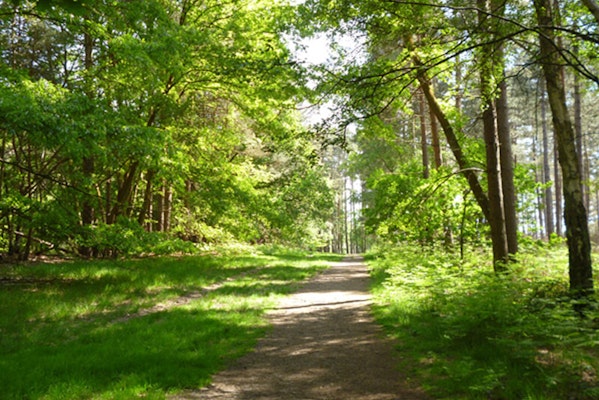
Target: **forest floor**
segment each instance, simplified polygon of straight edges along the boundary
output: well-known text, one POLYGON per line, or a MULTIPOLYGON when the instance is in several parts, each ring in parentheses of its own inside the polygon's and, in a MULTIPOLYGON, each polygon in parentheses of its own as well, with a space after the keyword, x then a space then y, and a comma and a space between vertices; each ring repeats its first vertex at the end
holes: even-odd
POLYGON ((385 337, 381 329, 374 321, 370 312, 369 276, 366 266, 360 258, 348 258, 310 280, 295 293, 283 299, 268 315, 273 328, 266 337, 261 340, 254 351, 240 358, 227 369, 216 375, 209 386, 195 391, 184 392, 172 397, 173 400, 196 399, 259 400, 289 400, 344 399, 376 400, 427 399, 426 395, 398 370, 399 358, 392 341, 385 337))

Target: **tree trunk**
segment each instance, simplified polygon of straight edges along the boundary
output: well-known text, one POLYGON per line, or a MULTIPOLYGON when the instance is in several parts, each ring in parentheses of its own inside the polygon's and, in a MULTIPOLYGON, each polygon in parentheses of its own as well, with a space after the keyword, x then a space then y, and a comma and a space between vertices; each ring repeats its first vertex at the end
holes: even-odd
MULTIPOLYGON (((486 152, 486 164, 489 212, 489 222, 493 253, 493 265, 496 272, 503 271, 508 260, 508 250, 503 199, 503 192, 501 178, 500 151, 495 110, 495 91, 493 85, 494 78, 493 73, 496 56, 495 48, 490 45, 485 45, 480 49, 485 57, 481 60, 480 77, 480 87, 483 111, 482 115, 483 127, 483 134, 486 152)), ((488 21, 485 14, 481 11, 478 16, 480 26, 483 31, 488 31, 488 21)), ((478 0, 477 4, 480 10, 488 10, 488 1, 478 0)))
POLYGON ((455 78, 456 86, 455 103, 455 107, 458 113, 461 113, 462 109, 462 91, 461 87, 462 83, 462 71, 459 54, 457 54, 455 62, 455 78))
MULTIPOLYGON (((81 222, 84 227, 93 224, 95 217, 95 211, 93 206, 90 200, 91 196, 91 192, 85 195, 81 213, 81 222)), ((92 175, 95 169, 94 160, 92 157, 85 157, 83 160, 83 167, 82 171, 87 180, 91 180, 92 175)), ((80 255, 86 257, 90 257, 93 251, 92 247, 86 246, 80 246, 79 251, 80 255)), ((86 189, 90 187, 86 185, 86 189)))
MULTIPOLYGON (((585 139, 583 134, 582 105, 582 99, 580 80, 579 74, 575 73, 574 76, 574 123, 576 138, 576 142, 581 174, 584 203, 587 210, 590 210, 590 190, 588 184, 590 173, 588 164, 588 160, 586 152, 585 139)), ((577 44, 574 49, 575 56, 579 53, 577 44)))
POLYGON ((129 207, 129 204, 133 190, 139 164, 137 161, 133 161, 124 176, 123 181, 118 190, 116 201, 112 209, 108 223, 115 223, 117 218, 122 215, 125 215, 129 207))
POLYGON ((151 169, 146 172, 146 186, 144 192, 144 198, 141 210, 140 210, 138 218, 138 222, 142 227, 145 223, 146 219, 150 214, 150 210, 152 202, 152 198, 153 182, 156 171, 151 169))
POLYGON ((414 62, 419 69, 417 77, 428 103, 429 107, 435 115, 441 126, 451 150, 462 173, 468 181, 469 186, 472 191, 474 196, 486 219, 489 220, 489 206, 487 197, 478 180, 475 169, 471 167, 460 145, 455 132, 447 117, 442 110, 430 86, 426 73, 423 68, 422 64, 418 58, 414 55, 414 62))
POLYGON ((502 272, 505 268, 505 263, 509 261, 505 219, 501 177, 499 140, 497 135, 495 114, 493 105, 493 101, 487 101, 483 114, 483 127, 486 151, 486 161, 489 207, 489 220, 493 251, 493 261, 495 272, 502 272))
POLYGON ((577 294, 583 295, 591 293, 593 289, 591 250, 588 226, 587 213, 584 204, 580 166, 576 149, 576 138, 566 103, 566 98, 564 84, 561 78, 563 71, 559 54, 556 50, 558 46, 553 27, 557 18, 550 0, 535 0, 534 4, 539 25, 540 57, 546 83, 549 103, 552 113, 552 119, 557 140, 558 154, 563 176, 564 215, 569 254, 569 267, 570 289, 577 294))
POLYGON ((173 196, 172 187, 167 183, 164 189, 164 198, 163 221, 163 232, 170 232, 170 223, 172 211, 172 200, 173 196))
POLYGON ((543 84, 541 96, 541 113, 542 135, 543 161, 543 179, 542 181, 545 188, 544 190, 545 220, 545 230, 548 239, 555 233, 553 214, 553 200, 552 189, 550 184, 551 180, 551 172, 549 162, 549 152, 546 107, 545 85, 543 84))
POLYGON ((349 230, 349 211, 347 206, 348 204, 348 197, 347 178, 344 179, 343 196, 343 204, 344 226, 344 231, 345 251, 346 255, 350 253, 349 230))
POLYGON ((518 228, 516 192, 514 184, 514 166, 509 121, 507 84, 504 77, 499 85, 499 97, 496 102, 497 124, 497 128, 500 146, 501 178, 504 202, 505 224, 508 248, 509 254, 514 255, 518 252, 518 228))
POLYGON ((428 147, 426 129, 426 120, 425 113, 426 111, 424 95, 421 89, 418 92, 419 116, 420 125, 421 141, 422 160, 423 170, 423 178, 428 179, 430 175, 429 164, 428 147))
POLYGON ((163 197, 164 189, 165 185, 166 187, 166 182, 163 182, 163 186, 162 190, 157 192, 153 197, 152 217, 154 221, 153 224, 153 231, 163 232, 164 210, 164 195, 163 197))
MULTIPOLYGON (((439 132, 437 122, 437 118, 433 110, 429 106, 431 138, 434 158, 434 164, 436 169, 440 168, 442 164, 441 148, 440 143, 439 132)), ((431 81, 429 89, 434 93, 434 86, 431 81)))
POLYGON ((555 232, 559 237, 563 236, 563 228, 562 224, 563 220, 563 184, 561 171, 558 154, 558 141, 556 132, 554 132, 553 139, 553 149, 554 147, 553 156, 554 177, 555 189, 555 232))
MULTIPOLYGON (((95 167, 94 156, 88 155, 82 159, 82 170, 84 177, 87 181, 84 187, 87 189, 88 193, 84 198, 81 213, 81 222, 84 227, 89 226, 94 222, 95 216, 95 212, 94 207, 91 201, 91 182, 95 167)), ((92 36, 88 32, 84 32, 84 66, 86 70, 90 70, 93 66, 93 47, 94 41, 92 36)), ((88 246, 80 246, 79 250, 80 256, 89 257, 92 255, 93 249, 88 246)), ((87 97, 92 98, 94 95, 89 85, 85 88, 87 97)))

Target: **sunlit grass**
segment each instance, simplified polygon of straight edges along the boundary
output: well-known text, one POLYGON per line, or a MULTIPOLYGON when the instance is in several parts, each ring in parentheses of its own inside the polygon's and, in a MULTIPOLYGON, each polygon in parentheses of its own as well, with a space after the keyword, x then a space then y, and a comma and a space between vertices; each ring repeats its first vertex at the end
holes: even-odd
POLYGON ((392 249, 373 255, 371 264, 376 302, 375 311, 378 319, 398 341, 405 364, 403 368, 410 371, 435 398, 460 399, 590 399, 599 396, 597 347, 599 340, 597 311, 589 308, 586 318, 581 319, 574 310, 568 293, 567 274, 567 253, 564 247, 530 245, 524 248, 508 276, 493 275, 488 253, 470 252, 466 260, 459 260, 459 255, 441 249, 434 251, 408 246, 392 249))
POLYGON ((264 311, 275 304, 277 297, 292 290, 294 284, 325 268, 327 262, 318 256, 307 258, 258 254, 249 256, 239 255, 149 259, 128 261, 78 262, 48 265, 32 265, 0 268, 0 276, 13 278, 10 282, 4 281, 0 295, 0 386, 3 399, 128 399, 138 397, 162 399, 167 393, 205 385, 213 373, 226 366, 230 360, 248 351, 267 328, 264 311), (136 312, 172 298, 190 293, 220 281, 219 286, 201 298, 173 308, 136 317, 136 312))

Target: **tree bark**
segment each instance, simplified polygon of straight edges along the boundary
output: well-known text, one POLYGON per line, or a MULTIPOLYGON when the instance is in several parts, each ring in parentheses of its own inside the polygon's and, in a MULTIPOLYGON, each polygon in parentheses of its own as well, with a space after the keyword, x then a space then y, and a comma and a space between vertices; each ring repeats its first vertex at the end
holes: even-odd
MULTIPOLYGON (((434 164, 436 169, 439 169, 442 165, 442 160, 439 133, 437 122, 437 118, 434 111, 429 107, 430 121, 431 138, 434 158, 434 164)), ((434 96, 434 86, 431 81, 430 85, 430 89, 434 96)))
POLYGON ((427 141, 426 126, 426 118, 425 114, 426 110, 424 95, 421 88, 418 92, 419 116, 420 125, 421 143, 422 158, 423 172, 423 178, 428 179, 430 175, 429 164, 428 145, 427 141))
MULTIPOLYGON (((499 141, 497 134, 495 113, 493 101, 489 100, 486 104, 483 114, 483 127, 486 152, 486 162, 489 208, 489 220, 493 251, 493 261, 495 272, 502 272, 505 268, 505 264, 509 261, 504 209, 503 193, 501 177, 499 141)), ((485 80, 483 76, 483 87, 485 84, 485 80)))
POLYGON ((498 136, 500 145, 500 153, 501 177, 504 203, 505 225, 508 249, 509 254, 514 255, 518 252, 518 230, 517 207, 516 190, 514 184, 514 167, 509 120, 507 84, 504 76, 499 85, 499 97, 496 101, 497 125, 498 136))
POLYGON ((552 113, 552 119, 557 141, 558 154, 563 176, 564 215, 569 254, 569 267, 570 289, 577 294, 583 295, 591 293, 593 289, 591 250, 588 227, 587 212, 585 208, 582 187, 580 165, 576 149, 576 139, 570 116, 567 109, 564 83, 561 77, 563 73, 560 56, 556 50, 558 46, 553 28, 555 24, 555 10, 550 0, 535 0, 534 2, 539 28, 540 50, 540 62, 542 66, 546 83, 549 103, 552 113))
POLYGON ((164 188, 166 185, 166 181, 164 181, 163 186, 160 191, 159 191, 153 196, 153 200, 152 215, 154 221, 153 224, 153 231, 163 232, 164 210, 164 188))
MULTIPOLYGON (((585 143, 582 126, 583 122, 582 115, 582 98, 580 80, 579 74, 575 73, 574 76, 574 125, 576 137, 576 144, 579 161, 579 165, 581 173, 581 177, 583 184, 582 188, 585 207, 588 211, 590 208, 590 200, 588 183, 589 177, 585 154, 585 143)), ((574 52, 578 56, 578 46, 575 45, 574 52)))
POLYGON ((144 198, 141 210, 140 210, 138 218, 138 223, 142 226, 145 224, 147 216, 150 216, 150 211, 152 200, 153 182, 156 171, 151 169, 146 172, 146 186, 144 192, 144 198))
POLYGON ((541 114, 542 136, 543 160, 543 179, 542 181, 545 188, 544 192, 545 229, 548 240, 555 232, 553 214, 553 197, 551 185, 551 173, 549 161, 548 129, 547 128, 546 103, 545 86, 543 84, 541 96, 541 114))
POLYGON ((461 172, 466 178, 476 200, 486 219, 489 220, 489 208, 488 199, 478 179, 475 169, 471 167, 461 147, 456 134, 450 122, 440 106, 430 86, 429 81, 421 61, 414 55, 413 60, 418 69, 417 78, 419 82, 430 108, 439 122, 452 152, 461 170, 461 172))
MULTIPOLYGON (((509 261, 505 219, 505 215, 501 174, 500 150, 497 121, 495 104, 496 92, 494 71, 498 57, 497 46, 492 44, 486 44, 481 47, 480 88, 483 111, 482 113, 483 131, 486 153, 486 165, 489 207, 489 221, 493 252, 493 263, 495 272, 501 272, 505 270, 505 265, 509 261)), ((490 11, 490 5, 488 0, 478 0, 477 4, 479 9, 478 20, 480 28, 486 37, 490 35, 489 20, 485 11, 490 11)))
MULTIPOLYGON (((86 155, 82 161, 82 170, 84 177, 87 181, 85 186, 88 190, 89 194, 84 197, 81 213, 81 223, 84 227, 93 224, 95 217, 95 212, 93 204, 91 202, 91 185, 87 184, 92 181, 92 176, 95 170, 95 163, 92 155, 86 155)), ((84 32, 84 64, 85 70, 90 70, 93 66, 93 51, 94 39, 89 32, 84 32)), ((81 246, 79 249, 79 254, 85 257, 90 257, 94 250, 88 246, 81 246)), ((88 98, 93 98, 94 96, 93 92, 89 86, 89 82, 87 82, 86 93, 88 98)))
POLYGON ((167 183, 164 189, 164 196, 163 203, 164 201, 163 218, 163 231, 166 232, 170 231, 172 209, 172 205, 173 193, 171 185, 167 183))
POLYGON ((462 110, 462 91, 461 87, 462 83, 462 71, 459 54, 457 54, 455 62, 455 80, 456 84, 455 105, 456 109, 460 114, 462 110))
POLYGON ((123 178, 123 181, 118 190, 116 201, 111 211, 108 223, 115 223, 118 217, 125 214, 128 208, 134 186, 134 182, 138 174, 137 170, 140 162, 134 161, 129 167, 123 178))

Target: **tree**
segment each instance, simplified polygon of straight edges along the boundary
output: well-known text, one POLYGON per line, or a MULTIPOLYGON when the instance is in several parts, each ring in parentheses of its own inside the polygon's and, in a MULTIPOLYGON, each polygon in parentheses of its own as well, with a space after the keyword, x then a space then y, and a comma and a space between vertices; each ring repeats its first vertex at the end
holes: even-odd
MULTIPOLYGON (((483 126, 483 134, 486 150, 486 166, 489 206, 489 220, 493 251, 493 258, 496 272, 505 269, 503 265, 509 261, 508 243, 506 228, 506 215, 504 205, 502 170, 500 151, 500 143, 498 127, 497 107, 495 90, 498 86, 495 82, 495 70, 501 61, 498 56, 499 48, 494 44, 484 44, 480 47, 481 61, 480 77, 483 108, 482 114, 483 126)), ((484 0, 478 0, 478 20, 483 34, 487 37, 492 37, 491 32, 497 29, 489 23, 493 21, 489 16, 492 12, 490 3, 484 0)))
POLYGON ((25 259, 33 251, 48 250, 43 243, 87 255, 118 255, 124 248, 126 232, 154 241, 142 231, 199 242, 230 240, 314 243, 322 239, 320 230, 329 213, 332 199, 312 136, 300 125, 295 106, 305 95, 305 71, 291 61, 281 33, 289 17, 289 9, 266 1, 207 2, 153 0, 124 2, 18 1, 0 3, 0 44, 5 51, 0 52, 0 137, 1 147, 0 252, 25 259))
POLYGON ((562 79, 564 72, 560 53, 562 49, 557 39, 555 30, 559 27, 559 10, 548 0, 535 0, 534 4, 539 26, 540 62, 542 67, 547 88, 548 100, 552 113, 552 118, 563 177, 564 213, 569 253, 569 265, 570 287, 572 291, 583 295, 593 291, 591 251, 587 214, 584 202, 582 186, 580 162, 576 150, 576 137, 566 103, 565 87, 562 79))

